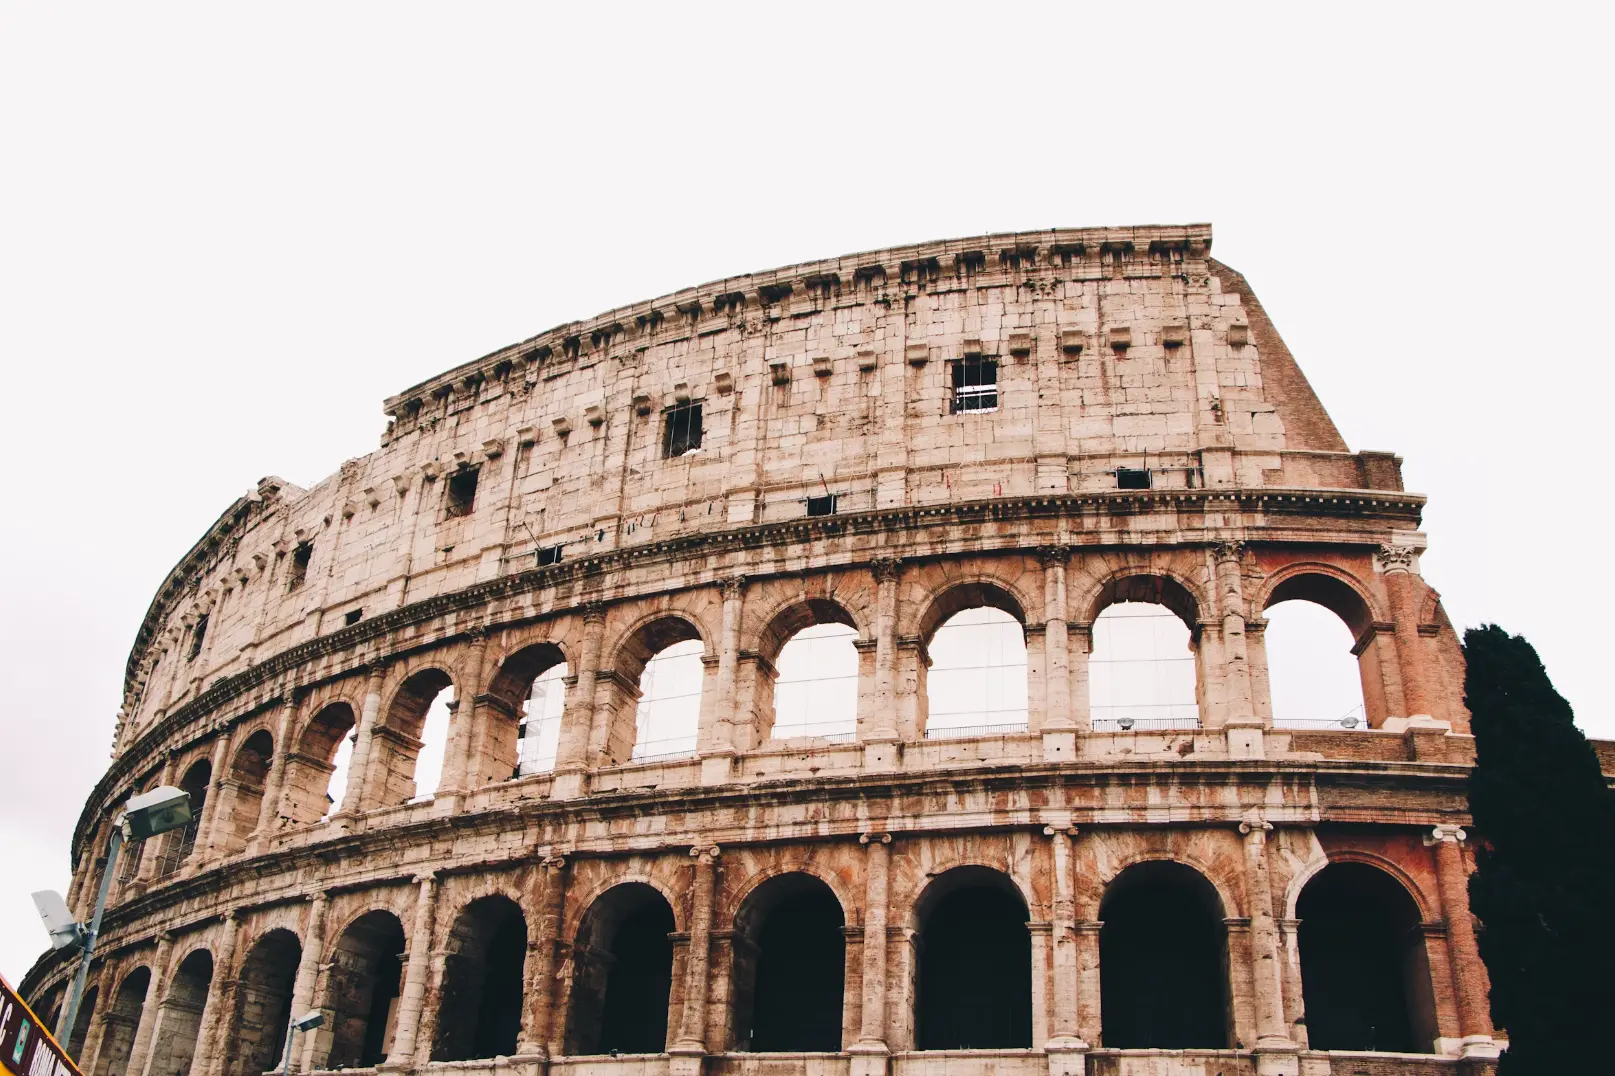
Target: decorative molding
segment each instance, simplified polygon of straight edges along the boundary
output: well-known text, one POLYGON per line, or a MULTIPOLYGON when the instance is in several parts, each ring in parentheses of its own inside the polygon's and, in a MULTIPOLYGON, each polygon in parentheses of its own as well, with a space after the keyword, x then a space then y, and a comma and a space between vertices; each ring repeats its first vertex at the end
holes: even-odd
POLYGON ((1385 544, 1379 547, 1375 554, 1376 564, 1383 573, 1412 572, 1419 551, 1410 546, 1385 544))

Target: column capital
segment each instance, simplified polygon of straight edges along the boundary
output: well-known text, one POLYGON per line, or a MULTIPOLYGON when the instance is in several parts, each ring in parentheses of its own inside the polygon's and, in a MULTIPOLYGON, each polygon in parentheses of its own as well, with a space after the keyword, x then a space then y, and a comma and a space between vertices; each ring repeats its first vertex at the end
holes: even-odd
POLYGON ((429 886, 435 884, 438 880, 437 871, 432 869, 413 876, 412 883, 424 886, 429 886))
POLYGON ((1375 561, 1383 574, 1413 573, 1417 556, 1419 551, 1410 545, 1392 544, 1382 544, 1375 554, 1375 561))
POLYGON ((1064 567, 1069 560, 1071 553, 1070 547, 1065 545, 1050 545, 1037 548, 1037 555, 1043 568, 1064 567))
POLYGON ((1079 828, 1073 825, 1060 826, 1050 825, 1045 825, 1043 828, 1044 835, 1049 836, 1063 835, 1069 837, 1076 837, 1079 832, 1079 828))
POLYGON ((1429 833, 1424 836, 1423 841, 1424 845, 1428 847, 1445 843, 1462 844, 1468 837, 1467 831, 1460 826, 1451 824, 1438 824, 1433 827, 1429 833))
POLYGON ((583 602, 581 607, 585 624, 600 624, 604 622, 607 606, 606 602, 596 599, 583 602))
POLYGON ((1256 832, 1266 833, 1275 829, 1272 823, 1267 821, 1263 812, 1258 809, 1253 809, 1245 812, 1237 828, 1242 835, 1249 835, 1256 832))
POLYGON ((733 600, 742 596, 748 578, 743 573, 719 579, 718 584, 721 594, 725 601, 733 600))
POLYGON ((472 625, 466 632, 467 639, 474 644, 482 644, 486 642, 488 637, 488 631, 486 625, 478 623, 472 625))
POLYGON ((567 861, 565 853, 553 853, 543 857, 539 862, 540 866, 553 871, 564 869, 567 865, 567 861))
POLYGON ((695 846, 690 849, 689 855, 697 860, 697 864, 709 864, 715 861, 721 854, 721 848, 715 844, 710 846, 695 846))
POLYGON ((1210 543, 1211 552, 1218 561, 1241 561, 1246 551, 1247 543, 1241 539, 1219 539, 1210 543))
POLYGON ((892 841, 892 835, 888 832, 872 832, 874 831, 860 834, 858 843, 867 845, 872 843, 883 844, 890 844, 892 841))
POLYGON ((871 572, 877 582, 895 582, 901 574, 902 562, 899 558, 877 558, 871 562, 870 567, 871 572))

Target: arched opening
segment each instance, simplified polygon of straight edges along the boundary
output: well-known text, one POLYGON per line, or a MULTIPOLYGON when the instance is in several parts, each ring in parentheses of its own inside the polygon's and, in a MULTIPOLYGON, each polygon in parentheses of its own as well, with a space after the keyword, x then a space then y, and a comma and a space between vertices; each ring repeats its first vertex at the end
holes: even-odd
POLYGON ((809 874, 792 871, 765 882, 749 895, 736 917, 733 995, 735 1049, 757 1052, 835 1052, 841 1050, 844 995, 845 949, 843 909, 828 885, 809 874))
POLYGON ((293 825, 311 824, 328 817, 341 807, 346 788, 348 767, 352 752, 356 721, 353 709, 346 702, 334 702, 320 709, 305 727, 297 740, 296 749, 286 758, 281 809, 293 825))
POLYGON ((226 855, 243 848, 257 827, 262 810, 265 788, 274 753, 273 737, 266 729, 259 729, 249 736, 237 752, 230 768, 226 796, 221 802, 229 805, 229 816, 221 820, 215 831, 220 833, 219 850, 226 855))
POLYGON ((966 584, 951 589, 939 597, 928 612, 920 635, 925 644, 914 672, 925 704, 923 727, 926 738, 1025 732, 1027 725, 1027 658, 1024 610, 1006 590, 989 584, 966 584))
POLYGON ((705 671, 702 660, 703 645, 698 638, 675 643, 657 652, 646 662, 639 682, 640 696, 636 710, 636 735, 630 758, 642 760, 693 755, 696 747, 703 682, 705 671))
POLYGON ((191 1068, 201 1027, 201 1019, 214 972, 213 957, 206 949, 191 951, 179 965, 158 1012, 150 1071, 154 1076, 187 1076, 191 1068))
POLYGON ((1341 862, 1328 865, 1307 883, 1297 902, 1301 968, 1308 1040, 1311 1049, 1430 1052, 1437 1037, 1431 982, 1417 905, 1403 886, 1386 872, 1365 863, 1341 862))
POLYGON ((1361 596, 1346 582, 1328 575, 1303 573, 1282 580, 1267 598, 1262 644, 1275 726, 1331 729, 1377 727, 1386 717, 1371 613, 1361 596))
POLYGON ((773 682, 773 721, 769 738, 822 737, 841 740, 852 739, 856 732, 859 675, 859 655, 854 645, 859 633, 851 626, 835 622, 815 624, 797 632, 782 646, 776 663, 777 675, 773 682))
POLYGON ((291 1013, 292 997, 297 970, 302 956, 301 945, 296 935, 285 929, 275 929, 266 933, 253 944, 243 962, 238 984, 233 1018, 228 1025, 229 1046, 225 1051, 225 1076, 258 1076, 276 1067, 281 1058, 291 1013))
POLYGON ((426 668, 406 679, 395 694, 382 727, 372 741, 372 751, 377 754, 383 781, 375 803, 363 805, 370 809, 428 800, 434 797, 441 779, 452 711, 455 706, 454 685, 448 673, 436 668, 426 668))
POLYGON ((206 760, 201 760, 188 767, 179 785, 190 797, 191 819, 183 829, 166 837, 159 863, 158 876, 166 877, 176 873, 194 851, 212 776, 211 764, 206 760))
POLYGON ((130 1064, 132 1048, 138 1031, 146 995, 151 983, 151 970, 142 965, 127 974, 118 987, 106 1017, 96 1076, 125 1076, 130 1064))
POLYGON ((1188 626, 1166 606, 1154 603, 1124 602, 1107 606, 1093 622, 1093 647, 1089 664, 1091 714, 1095 730, 1191 729, 1199 727, 1196 662, 1188 626))
POLYGON ((504 896, 491 896, 472 901, 458 916, 448 939, 439 1018, 430 1059, 434 1061, 458 1061, 515 1055, 523 1003, 523 972, 528 936, 524 917, 517 903, 504 896))
POLYGON ((570 671, 561 650, 551 643, 540 643, 522 649, 505 660, 489 687, 485 727, 477 757, 471 762, 472 784, 545 772, 553 770, 570 671))
POLYGON ((586 912, 573 949, 573 974, 565 1040, 567 1054, 661 1053, 666 1046, 673 955, 670 934, 676 929, 673 913, 665 898, 653 887, 640 883, 624 883, 604 892, 586 912))
POLYGON ((921 1050, 981 1049, 1019 1049, 1031 1047, 1031 946, 1026 903, 1012 881, 999 871, 975 866, 950 869, 930 883, 917 907, 920 929, 916 1007, 916 1047, 921 1050))
POLYGON ((1181 864, 1155 861, 1138 864, 1124 870, 1108 886, 1100 907, 1101 1006, 1103 1045, 1114 1048, 1215 1049, 1230 1046, 1230 1031, 1226 933, 1222 904, 1214 888, 1201 874, 1181 864))
MULTIPOLYGON (((68 1055, 83 1068, 83 1050, 89 1028, 94 1018, 99 994, 98 986, 92 985, 85 992, 67 1046, 68 1055)), ((51 1021, 54 1030, 55 1021, 51 1021)))
MULTIPOLYGON (((368 1067, 386 1060, 392 1034, 401 981, 405 936, 400 920, 388 911, 371 911, 347 926, 332 951, 328 987, 331 1015, 331 1046, 326 1068, 368 1067)), ((428 939, 419 939, 419 944, 429 944, 428 939)))

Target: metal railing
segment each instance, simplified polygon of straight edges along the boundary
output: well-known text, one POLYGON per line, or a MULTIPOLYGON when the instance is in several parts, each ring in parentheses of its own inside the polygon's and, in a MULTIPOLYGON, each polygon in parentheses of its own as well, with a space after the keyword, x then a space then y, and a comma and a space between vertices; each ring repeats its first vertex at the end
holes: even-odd
POLYGON ((1093 718, 1092 729, 1097 732, 1138 732, 1198 730, 1201 726, 1198 717, 1182 717, 1142 718, 1125 716, 1114 718, 1093 718))
POLYGON ((1023 722, 938 728, 928 727, 925 731, 925 738, 929 740, 982 737, 1023 734, 1028 731, 1028 723, 1023 722))

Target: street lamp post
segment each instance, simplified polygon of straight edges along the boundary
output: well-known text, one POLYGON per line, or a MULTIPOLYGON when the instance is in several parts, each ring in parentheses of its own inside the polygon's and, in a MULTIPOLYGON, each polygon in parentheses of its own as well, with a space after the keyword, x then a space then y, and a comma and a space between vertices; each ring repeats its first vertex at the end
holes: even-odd
POLYGON ((106 861, 99 884, 93 916, 87 927, 68 920, 65 924, 59 921, 53 909, 65 907, 59 895, 52 893, 35 893, 34 897, 57 949, 77 943, 82 945, 80 962, 55 1032, 57 1040, 66 1048, 74 1028, 119 852, 125 843, 140 841, 187 825, 192 819, 189 793, 171 786, 162 786, 130 799, 122 816, 115 824, 109 841, 106 861))

